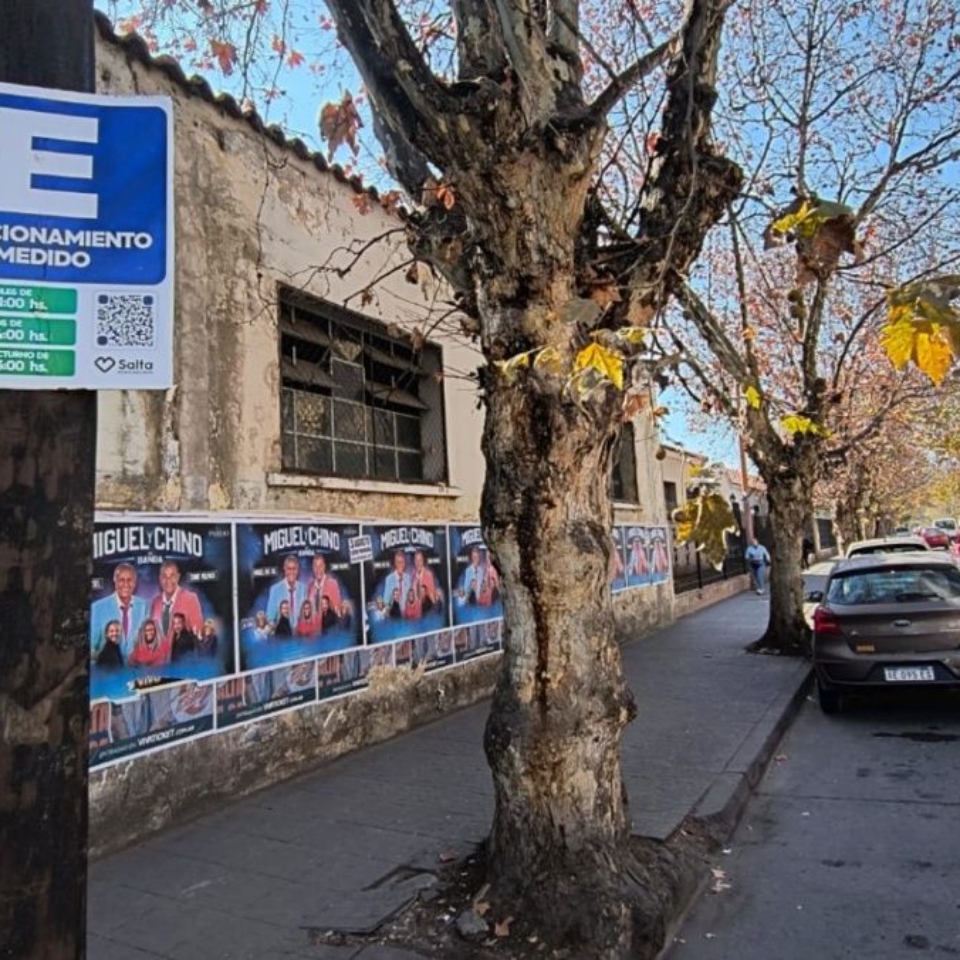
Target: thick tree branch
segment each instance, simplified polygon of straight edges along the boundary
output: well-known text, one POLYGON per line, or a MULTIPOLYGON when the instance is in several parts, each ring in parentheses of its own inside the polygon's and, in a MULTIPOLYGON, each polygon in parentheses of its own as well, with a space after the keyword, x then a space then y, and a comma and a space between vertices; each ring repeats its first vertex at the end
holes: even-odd
POLYGON ((750 378, 750 371, 724 330, 721 322, 713 314, 709 308, 687 284, 681 282, 675 291, 675 296, 691 319, 711 351, 721 364, 724 370, 739 383, 746 383, 750 378))
POLYGON ((595 99, 590 105, 589 110, 595 122, 602 122, 612 108, 642 79, 647 76, 670 57, 676 54, 681 38, 679 34, 657 46, 627 68, 613 77, 608 85, 595 99))
POLYGON ((433 75, 409 34, 393 0, 329 0, 328 7, 337 24, 339 37, 355 61, 378 115, 378 134, 388 147, 388 160, 396 165, 394 173, 411 195, 417 195, 428 160, 442 167, 455 131, 450 119, 456 113, 456 101, 447 88, 433 75))
POLYGON ((451 0, 451 7, 456 25, 458 75, 461 80, 474 80, 480 77, 501 75, 507 64, 502 33, 499 19, 490 0, 451 0))
POLYGON ((711 142, 711 114, 717 98, 716 85, 717 64, 723 21, 731 0, 690 0, 687 18, 681 31, 682 49, 668 71, 667 86, 668 96, 663 118, 662 133, 644 190, 639 258, 631 280, 633 305, 656 313, 699 252, 707 232, 720 219, 743 185, 743 173, 737 165, 719 154, 711 142))

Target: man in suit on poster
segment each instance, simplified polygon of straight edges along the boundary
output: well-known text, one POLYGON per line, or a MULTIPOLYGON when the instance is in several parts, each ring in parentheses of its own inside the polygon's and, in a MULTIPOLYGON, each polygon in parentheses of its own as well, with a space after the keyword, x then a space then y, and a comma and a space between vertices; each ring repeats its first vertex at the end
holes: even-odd
POLYGON ((407 560, 406 553, 401 549, 394 551, 393 560, 393 569, 386 577, 383 584, 382 593, 379 598, 381 605, 387 609, 387 616, 400 617, 412 585, 410 575, 407 571, 407 560))
POLYGON ((283 579, 272 585, 269 592, 267 607, 267 618, 272 624, 276 623, 280 613, 280 604, 284 601, 289 602, 289 615, 290 625, 295 631, 303 602, 307 597, 307 591, 303 583, 299 581, 300 568, 298 556, 290 554, 283 560, 283 579))
POLYGON ((411 588, 414 594, 416 604, 420 611, 421 616, 426 614, 438 606, 441 598, 434 575, 426 563, 424 554, 422 550, 417 550, 414 554, 414 567, 411 579, 411 588))
POLYGON ((336 577, 328 572, 326 557, 319 553, 313 557, 312 564, 313 577, 308 584, 306 598, 312 601, 314 612, 323 610, 322 598, 326 597, 329 603, 329 607, 339 618, 342 608, 342 591, 336 577))
POLYGON ((108 596, 96 601, 91 606, 90 621, 91 657, 95 660, 102 648, 107 624, 114 619, 121 623, 120 649, 125 664, 135 643, 138 631, 149 615, 149 603, 135 594, 137 583, 137 570, 132 564, 121 561, 113 571, 114 592, 108 596))
POLYGON ((159 573, 160 591, 151 601, 150 616, 159 626, 162 637, 169 640, 172 636, 174 625, 174 614, 182 614, 187 631, 199 635, 202 627, 203 619, 200 602, 196 593, 180 586, 181 574, 179 566, 175 561, 167 560, 161 565, 159 573))

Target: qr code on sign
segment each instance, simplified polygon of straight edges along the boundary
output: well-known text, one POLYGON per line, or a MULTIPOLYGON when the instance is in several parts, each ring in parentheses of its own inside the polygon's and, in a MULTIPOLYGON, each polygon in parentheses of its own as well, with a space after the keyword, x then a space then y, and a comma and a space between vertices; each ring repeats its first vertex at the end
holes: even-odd
POLYGON ((96 302, 96 344, 101 347, 124 348, 151 348, 155 346, 156 296, 149 294, 123 293, 119 294, 98 294, 96 302))

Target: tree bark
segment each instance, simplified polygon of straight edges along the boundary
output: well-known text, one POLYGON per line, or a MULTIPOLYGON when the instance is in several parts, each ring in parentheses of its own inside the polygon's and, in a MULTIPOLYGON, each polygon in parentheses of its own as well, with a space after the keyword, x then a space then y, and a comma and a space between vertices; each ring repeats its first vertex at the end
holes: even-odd
POLYGON ((636 710, 622 674, 608 579, 612 511, 609 493, 611 459, 618 428, 609 410, 591 414, 570 402, 560 403, 531 375, 512 385, 496 384, 489 390, 484 442, 487 470, 482 507, 483 526, 506 585, 504 664, 486 731, 485 746, 495 783, 496 809, 488 850, 492 895, 518 916, 537 917, 539 931, 548 943, 575 944, 579 958, 624 956, 633 937, 633 917, 625 886, 629 820, 618 758, 622 732, 636 710))
POLYGON ((805 654, 809 652, 809 631, 803 616, 801 566, 802 542, 807 523, 812 514, 812 495, 813 477, 797 471, 772 471, 764 478, 766 482, 772 532, 770 547, 771 563, 769 570, 770 610, 768 625, 764 634, 755 644, 753 649, 791 654, 805 654))

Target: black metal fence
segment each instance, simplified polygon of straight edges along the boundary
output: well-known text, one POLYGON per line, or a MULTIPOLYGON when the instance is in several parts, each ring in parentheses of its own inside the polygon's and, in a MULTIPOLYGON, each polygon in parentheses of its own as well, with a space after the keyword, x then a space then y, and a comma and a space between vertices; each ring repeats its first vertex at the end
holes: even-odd
MULTIPOLYGON (((706 585, 728 579, 748 572, 744 555, 747 544, 741 527, 737 532, 725 534, 726 552, 722 565, 718 568, 709 563, 696 549, 694 544, 689 543, 674 547, 673 581, 675 594, 700 589, 706 585)), ((771 528, 767 517, 753 516, 753 530, 760 542, 771 550, 771 528)), ((735 509, 735 516, 739 522, 739 511, 735 509)))

